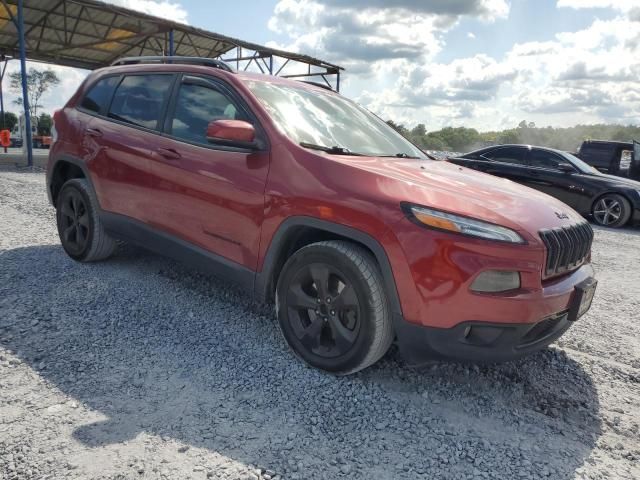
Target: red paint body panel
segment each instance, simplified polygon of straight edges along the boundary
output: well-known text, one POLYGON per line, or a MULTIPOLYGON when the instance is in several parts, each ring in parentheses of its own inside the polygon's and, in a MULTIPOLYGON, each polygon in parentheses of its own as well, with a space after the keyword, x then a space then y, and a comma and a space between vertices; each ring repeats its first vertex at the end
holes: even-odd
MULTIPOLYGON (((584 219, 558 200, 506 180, 472 171, 449 163, 392 158, 337 156, 301 148, 280 132, 260 103, 242 82, 253 80, 288 84, 292 81, 279 78, 230 73, 205 67, 181 65, 133 65, 117 67, 117 71, 181 71, 221 78, 242 97, 258 119, 269 145, 268 151, 243 153, 205 148, 83 114, 74 108, 79 94, 54 118, 60 139, 51 148, 50 163, 64 154, 85 160, 103 210, 133 217, 259 273, 276 231, 285 220, 293 216, 313 217, 357 229, 373 237, 383 248, 389 260, 405 320, 415 324, 447 328, 470 320, 502 323, 534 323, 568 308, 575 286, 594 272, 588 264, 555 281, 542 281, 546 251, 538 234, 541 229, 570 225, 584 219), (406 201, 514 228, 527 242, 526 246, 480 240, 423 228, 405 219, 399 204, 406 201), (518 291, 497 295, 471 293, 469 286, 479 273, 490 268, 521 271, 522 286, 518 291), (96 138, 85 135, 85 128, 99 128, 103 136, 96 138), (177 158, 167 159, 158 149, 175 151, 177 158), (569 217, 561 219, 556 212, 563 212, 569 217)), ((318 88, 295 83, 298 88, 318 88)))

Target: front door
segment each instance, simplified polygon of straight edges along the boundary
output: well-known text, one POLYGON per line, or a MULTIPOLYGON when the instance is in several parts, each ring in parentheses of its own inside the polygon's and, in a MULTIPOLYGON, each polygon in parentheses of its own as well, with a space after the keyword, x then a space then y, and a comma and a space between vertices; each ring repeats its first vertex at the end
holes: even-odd
POLYGON ((558 165, 568 163, 568 161, 559 155, 553 152, 545 150, 540 150, 533 148, 529 154, 528 161, 529 166, 527 186, 538 190, 548 194, 562 201, 578 211, 583 213, 589 210, 590 206, 590 202, 591 192, 586 192, 579 180, 581 174, 577 169, 572 172, 563 171, 558 168, 558 165))
POLYGON ((207 126, 212 120, 225 119, 245 120, 254 124, 259 135, 263 135, 255 119, 236 93, 225 84, 210 77, 183 75, 177 82, 164 126, 165 135, 156 143, 153 156, 155 206, 153 212, 153 223, 163 231, 248 268, 256 270, 261 226, 264 214, 264 193, 269 163, 269 149, 256 150, 208 142, 206 135, 207 126))

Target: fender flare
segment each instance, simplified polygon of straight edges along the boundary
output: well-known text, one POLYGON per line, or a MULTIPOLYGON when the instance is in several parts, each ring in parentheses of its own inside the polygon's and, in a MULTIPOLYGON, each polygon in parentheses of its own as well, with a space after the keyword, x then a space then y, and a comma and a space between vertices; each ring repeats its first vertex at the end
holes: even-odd
POLYGON ((47 172, 47 194, 51 205, 55 207, 52 189, 53 174, 56 170, 57 167, 60 162, 64 162, 69 163, 79 168, 83 173, 84 177, 89 184, 91 194, 99 212, 101 211, 100 205, 96 193, 91 176, 90 177, 89 171, 84 162, 72 156, 62 155, 54 160, 51 165, 50 171, 47 172))
POLYGON ((283 248, 293 229, 300 227, 308 227, 339 235, 365 246, 372 252, 380 267, 385 287, 389 300, 393 317, 402 316, 402 310, 391 265, 385 250, 377 240, 367 233, 357 229, 328 221, 306 216, 292 216, 282 222, 274 234, 264 257, 262 270, 256 274, 254 285, 254 297, 264 302, 271 294, 273 287, 273 275, 283 248))

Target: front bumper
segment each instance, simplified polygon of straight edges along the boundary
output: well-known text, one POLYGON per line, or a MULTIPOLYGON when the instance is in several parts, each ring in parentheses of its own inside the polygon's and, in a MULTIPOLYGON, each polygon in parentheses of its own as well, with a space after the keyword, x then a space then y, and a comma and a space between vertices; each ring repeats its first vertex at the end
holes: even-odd
POLYGON ((477 362, 502 362, 516 359, 545 348, 565 333, 578 317, 583 303, 589 308, 596 283, 593 277, 593 268, 588 264, 543 289, 539 297, 529 299, 528 305, 520 300, 503 298, 492 309, 496 321, 476 320, 464 321, 448 328, 441 328, 411 323, 398 316, 395 320, 396 331, 400 349, 406 360, 411 364, 419 364, 429 360, 440 359, 447 359, 477 362), (498 313, 513 310, 505 307, 511 301, 516 301, 522 312, 543 312, 552 304, 556 309, 554 314, 542 315, 535 320, 523 322, 521 316, 513 316, 510 322, 498 313), (588 297, 586 302, 582 302, 584 297, 588 297))
POLYGON ((503 362, 517 359, 545 348, 564 334, 573 322, 569 321, 569 312, 565 311, 533 324, 507 323, 464 322, 452 328, 444 329, 421 326, 402 321, 401 331, 398 332, 399 345, 404 358, 411 364, 420 364, 430 360, 448 359, 475 362, 503 362))

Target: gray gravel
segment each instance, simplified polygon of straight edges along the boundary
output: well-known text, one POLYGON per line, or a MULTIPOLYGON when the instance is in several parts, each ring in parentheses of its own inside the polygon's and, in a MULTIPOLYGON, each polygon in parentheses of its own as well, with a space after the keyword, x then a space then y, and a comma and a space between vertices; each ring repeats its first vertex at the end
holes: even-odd
POLYGON ((351 377, 339 378, 307 368, 290 353, 279 335, 271 307, 257 305, 230 285, 139 249, 124 245, 111 261, 89 265, 77 264, 65 255, 56 236, 53 210, 47 205, 42 172, 0 168, 0 478, 5 479, 148 479, 331 479, 335 478, 462 479, 640 479, 640 301, 640 231, 597 231, 593 257, 601 281, 593 308, 554 347, 522 361, 498 366, 479 366, 439 363, 420 369, 408 368, 394 350, 375 366, 351 377))

